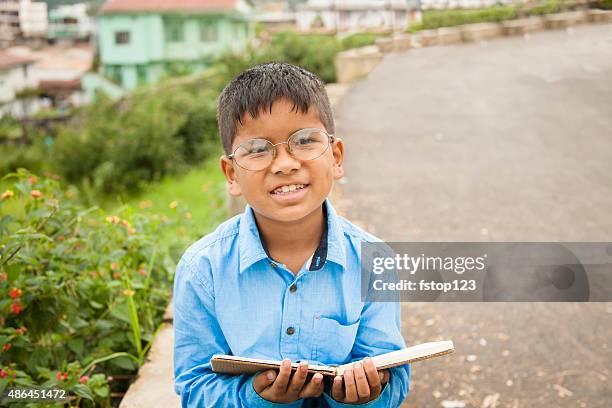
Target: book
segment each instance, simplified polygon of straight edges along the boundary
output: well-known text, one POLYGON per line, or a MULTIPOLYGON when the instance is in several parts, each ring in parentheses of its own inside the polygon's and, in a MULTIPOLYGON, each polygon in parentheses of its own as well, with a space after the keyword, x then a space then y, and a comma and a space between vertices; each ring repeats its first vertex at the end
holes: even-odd
MULTIPOLYGON (((377 369, 381 370, 414 362, 442 356, 454 352, 454 345, 452 341, 445 341, 429 342, 371 357, 372 361, 377 369)), ((277 360, 271 360, 251 358, 229 355, 222 355, 216 354, 211 359, 212 371, 219 373, 232 374, 236 375, 241 374, 251 374, 270 369, 279 369, 282 362, 277 360)), ((309 364, 308 369, 309 373, 320 373, 326 376, 332 377, 338 375, 342 375, 346 369, 351 367, 352 363, 336 366, 322 365, 315 365, 309 364)), ((299 362, 292 362, 292 370, 296 370, 299 366, 299 362)))

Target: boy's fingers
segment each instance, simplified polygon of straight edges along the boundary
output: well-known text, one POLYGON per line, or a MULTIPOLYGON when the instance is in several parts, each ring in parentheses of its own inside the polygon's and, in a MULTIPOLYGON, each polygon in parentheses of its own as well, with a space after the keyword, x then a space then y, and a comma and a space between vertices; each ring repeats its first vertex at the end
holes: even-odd
POLYGON ((303 387, 308 373, 308 362, 301 362, 298 367, 298 368, 292 377, 288 387, 287 392, 295 395, 299 394, 303 387))
POLYGON ((276 377, 276 372, 271 370, 257 374, 253 380, 253 387, 259 395, 262 391, 273 383, 276 377))
POLYGON ((345 370, 343 375, 345 390, 345 401, 350 403, 358 401, 358 395, 353 372, 352 368, 347 370, 345 370))
POLYGON ((381 382, 381 385, 385 385, 389 380, 390 376, 390 372, 389 371, 385 369, 386 370, 382 370, 381 372, 383 375, 381 382))
POLYGON ((324 389, 323 375, 317 372, 312 378, 306 385, 299 394, 299 398, 313 397, 317 397, 321 395, 324 389))
POLYGON ((370 395, 370 389, 366 375, 363 367, 363 363, 360 361, 353 365, 354 369, 354 374, 357 393, 359 399, 368 398, 370 395))
POLYGON ((373 363, 369 357, 364 359, 363 365, 365 372, 369 385, 370 391, 370 395, 376 395, 376 396, 380 394, 382 388, 381 383, 381 378, 375 367, 373 363))
POLYGON ((345 395, 343 391, 342 378, 341 376, 335 376, 334 379, 332 387, 332 398, 335 400, 340 402, 344 401, 344 399, 345 395))
POLYGON ((285 394, 287 389, 287 385, 288 385, 291 374, 291 361, 288 359, 284 359, 281 364, 278 376, 272 385, 273 390, 278 393, 285 394))

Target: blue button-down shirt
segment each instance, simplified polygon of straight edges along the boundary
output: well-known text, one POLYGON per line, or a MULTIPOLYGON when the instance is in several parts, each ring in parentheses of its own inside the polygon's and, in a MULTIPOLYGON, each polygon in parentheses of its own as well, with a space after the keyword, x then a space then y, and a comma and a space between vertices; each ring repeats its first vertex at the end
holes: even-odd
MULTIPOLYGON (((252 208, 247 205, 244 212, 224 222, 213 232, 190 246, 181 258, 176 270, 174 288, 174 362, 175 390, 181 397, 182 407, 348 407, 352 405, 337 402, 326 392, 318 398, 299 399, 293 403, 281 404, 269 402, 255 392, 250 375, 233 376, 212 372, 210 360, 214 354, 229 354, 252 358, 304 360, 314 364, 342 364, 406 347, 400 331, 400 309, 398 303, 361 301, 360 243, 380 240, 337 215, 327 199, 323 204, 328 224, 318 249, 295 276, 284 265, 271 259, 261 240, 252 208), (295 284, 298 290, 289 290, 295 284)), ((359 407, 398 407, 404 400, 409 388, 410 365, 390 368, 390 380, 378 398, 359 407)))

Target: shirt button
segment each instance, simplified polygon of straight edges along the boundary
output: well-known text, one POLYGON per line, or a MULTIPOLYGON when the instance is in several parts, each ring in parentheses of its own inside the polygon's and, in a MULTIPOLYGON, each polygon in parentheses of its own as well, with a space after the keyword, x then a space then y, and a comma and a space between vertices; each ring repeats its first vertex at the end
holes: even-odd
POLYGON ((289 289, 291 293, 293 293, 297 291, 297 286, 295 283, 291 285, 289 289))
POLYGON ((288 335, 292 335, 296 332, 295 331, 294 327, 288 327, 286 331, 286 332, 288 335))

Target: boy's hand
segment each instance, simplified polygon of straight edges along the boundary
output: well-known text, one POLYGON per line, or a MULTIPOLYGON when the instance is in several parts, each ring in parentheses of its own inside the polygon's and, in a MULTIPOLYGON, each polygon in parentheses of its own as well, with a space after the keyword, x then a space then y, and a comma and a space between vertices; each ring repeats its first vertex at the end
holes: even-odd
POLYGON ((320 396, 324 388, 323 375, 319 373, 314 374, 311 380, 306 383, 308 371, 308 362, 301 362, 295 373, 291 377, 291 363, 289 359, 285 359, 282 363, 278 375, 274 371, 270 370, 257 374, 253 381, 253 386, 256 392, 263 398, 271 402, 284 403, 293 402, 301 398, 320 396))
POLYGON ((384 385, 388 382, 390 374, 387 370, 383 370, 377 371, 373 363, 369 357, 367 357, 361 361, 353 363, 352 369, 345 370, 343 376, 335 376, 332 388, 332 398, 339 402, 351 404, 362 404, 376 399, 381 393, 384 385), (344 377, 344 388, 342 383, 344 377))

